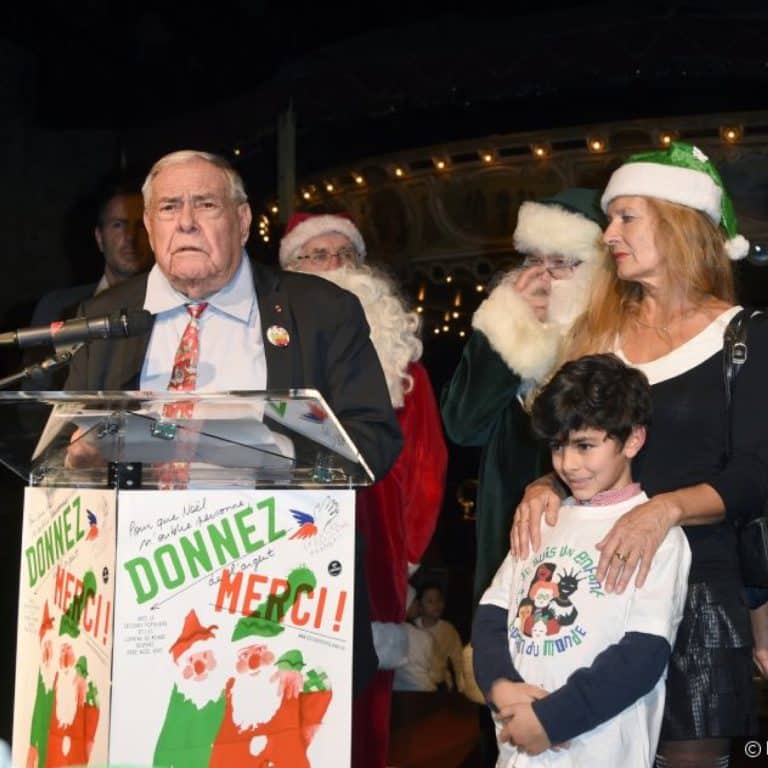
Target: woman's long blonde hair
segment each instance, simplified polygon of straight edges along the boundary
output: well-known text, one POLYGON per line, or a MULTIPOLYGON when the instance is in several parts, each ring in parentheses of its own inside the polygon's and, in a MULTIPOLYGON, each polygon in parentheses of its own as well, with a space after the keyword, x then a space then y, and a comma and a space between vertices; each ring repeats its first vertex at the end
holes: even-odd
MULTIPOLYGON (((663 255, 669 284, 682 287, 681 293, 694 303, 701 305, 713 297, 733 304, 734 286, 731 265, 724 247, 725 236, 722 230, 705 214, 692 208, 647 196, 648 207, 656 223, 655 245, 663 255)), ((637 314, 644 293, 640 283, 619 280, 614 262, 608 255, 595 277, 587 310, 574 324, 565 345, 561 362, 588 354, 611 351, 627 322, 637 314)))

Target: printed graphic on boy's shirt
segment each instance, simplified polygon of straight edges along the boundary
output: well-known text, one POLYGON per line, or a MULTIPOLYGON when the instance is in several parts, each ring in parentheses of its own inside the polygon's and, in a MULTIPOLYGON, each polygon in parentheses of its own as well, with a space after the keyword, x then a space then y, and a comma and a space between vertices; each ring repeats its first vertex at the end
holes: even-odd
POLYGON ((595 578, 596 563, 593 557, 586 551, 575 552, 573 548, 565 546, 552 547, 540 555, 536 562, 522 571, 516 613, 510 625, 510 638, 514 643, 517 652, 532 655, 561 653, 574 646, 580 645, 588 630, 577 621, 579 614, 579 602, 588 596, 603 597, 602 587, 595 578), (562 557, 564 562, 555 562, 562 557), (530 585, 524 592, 526 583, 530 585))

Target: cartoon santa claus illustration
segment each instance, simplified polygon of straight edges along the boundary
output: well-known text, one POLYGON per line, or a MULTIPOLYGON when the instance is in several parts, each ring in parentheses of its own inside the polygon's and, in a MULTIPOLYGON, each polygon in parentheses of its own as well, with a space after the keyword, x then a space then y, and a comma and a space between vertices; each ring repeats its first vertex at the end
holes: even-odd
POLYGON ((275 636, 274 622, 250 616, 239 620, 232 637, 237 641, 235 675, 227 682, 225 715, 214 745, 210 764, 211 768, 311 768, 307 750, 322 722, 331 700, 332 692, 326 675, 317 669, 307 669, 302 653, 292 649, 277 657, 263 638, 275 636))
POLYGON ((29 745, 26 764, 27 768, 41 768, 46 764, 47 746, 48 737, 53 707, 53 691, 56 668, 54 657, 55 641, 54 623, 49 611, 48 601, 46 599, 43 609, 43 613, 39 630, 40 648, 40 665, 38 675, 36 692, 31 724, 29 745))
POLYGON ((153 761, 153 765, 171 768, 207 768, 214 740, 221 724, 224 712, 224 683, 228 670, 220 661, 220 652, 216 646, 216 635, 217 625, 203 626, 193 608, 186 616, 182 630, 170 649, 177 671, 177 677, 171 692, 164 722, 157 740, 153 761))
POLYGON ((86 657, 81 655, 76 661, 72 642, 62 641, 59 653, 59 666, 54 683, 54 701, 44 765, 48 768, 61 768, 65 766, 86 766, 92 749, 100 713, 97 691, 93 683, 88 681, 88 666, 86 657))

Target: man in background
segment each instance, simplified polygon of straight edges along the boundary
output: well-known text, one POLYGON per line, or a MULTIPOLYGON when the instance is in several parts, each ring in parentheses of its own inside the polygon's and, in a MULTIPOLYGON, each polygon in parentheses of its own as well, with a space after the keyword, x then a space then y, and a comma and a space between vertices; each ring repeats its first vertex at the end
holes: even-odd
POLYGON ((99 281, 54 290, 42 297, 35 307, 31 321, 32 326, 43 325, 73 317, 79 304, 86 299, 143 272, 147 272, 153 264, 153 258, 143 221, 143 205, 140 191, 125 182, 110 180, 103 185, 97 197, 95 212, 94 237, 104 262, 104 271, 99 281))

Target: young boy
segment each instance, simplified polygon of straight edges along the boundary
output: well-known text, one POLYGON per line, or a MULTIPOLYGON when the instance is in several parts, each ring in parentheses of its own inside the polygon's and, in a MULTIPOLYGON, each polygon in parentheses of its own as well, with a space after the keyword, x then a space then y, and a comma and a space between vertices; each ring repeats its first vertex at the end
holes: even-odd
POLYGON ((472 639, 475 677, 494 714, 500 751, 497 766, 653 766, 664 704, 664 674, 683 609, 691 554, 681 527, 671 529, 654 558, 646 584, 640 591, 631 586, 622 594, 606 593, 593 575, 600 555, 596 547, 616 519, 648 498, 631 477, 631 462, 643 446, 652 408, 648 383, 643 373, 624 365, 615 355, 590 355, 564 365, 538 395, 532 407, 533 431, 550 445, 554 470, 571 492, 554 528, 542 521, 542 547, 522 562, 508 556, 482 598, 473 622, 472 639), (523 604, 526 608, 523 622, 518 618, 523 604))

